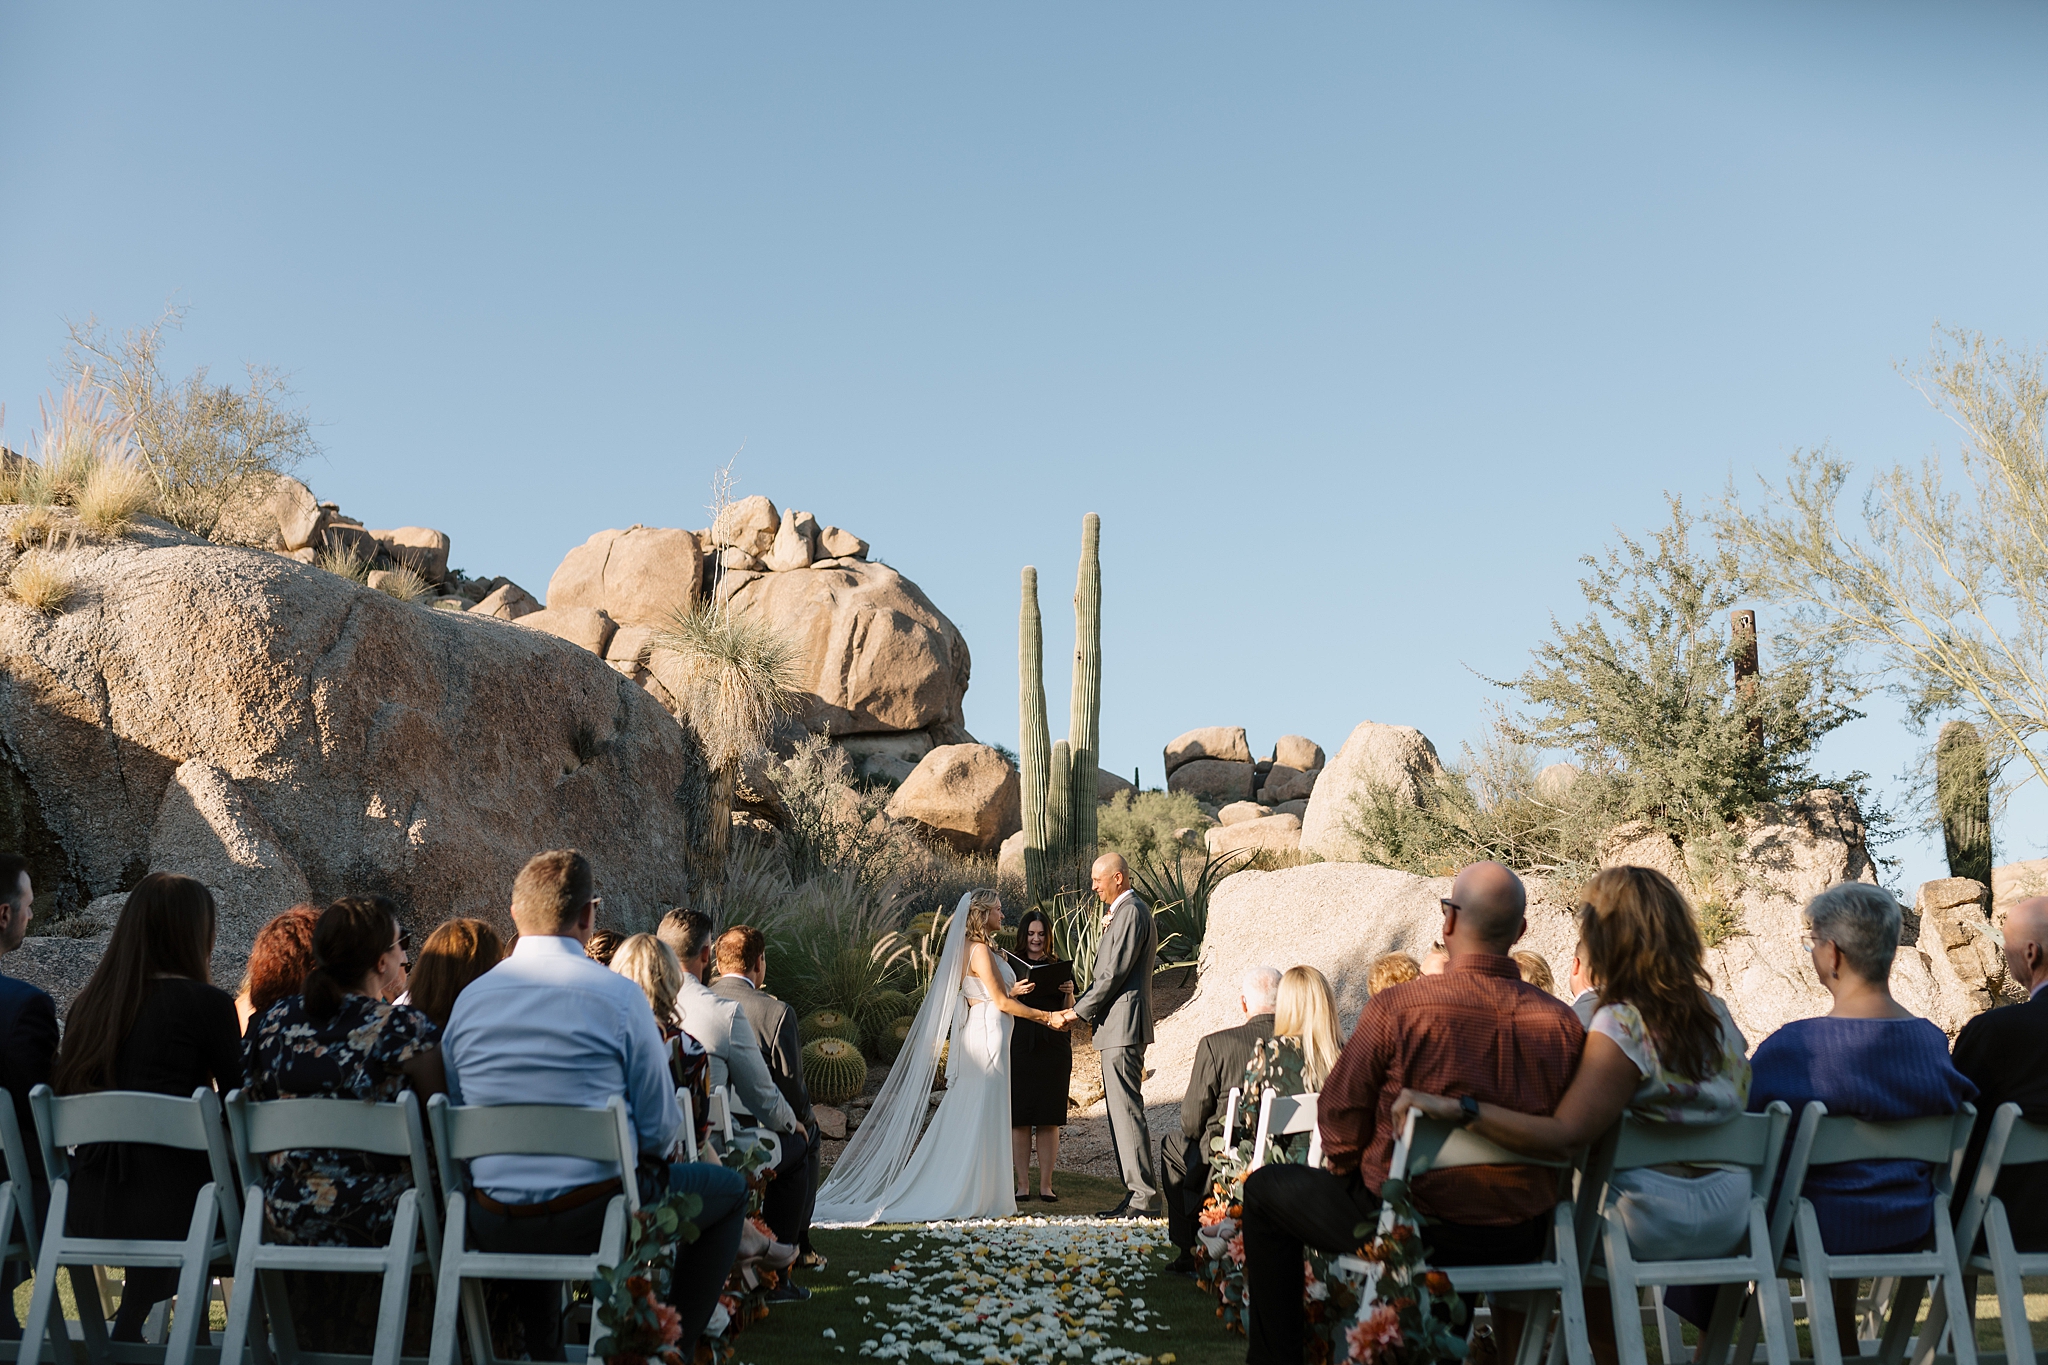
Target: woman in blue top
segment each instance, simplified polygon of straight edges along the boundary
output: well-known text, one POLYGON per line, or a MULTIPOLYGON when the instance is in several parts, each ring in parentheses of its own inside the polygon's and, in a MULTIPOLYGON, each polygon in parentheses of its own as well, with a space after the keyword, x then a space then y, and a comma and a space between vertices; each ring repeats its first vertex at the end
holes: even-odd
MULTIPOLYGON (((1820 1100, 1832 1114, 1882 1121, 1953 1113, 1976 1096, 1976 1087, 1953 1066, 1944 1032, 1896 1003, 1887 985, 1901 930, 1901 910, 1892 894, 1875 885, 1845 881, 1824 891, 1806 906, 1804 942, 1819 980, 1834 1000, 1828 1015, 1788 1023, 1763 1041, 1753 1055, 1749 1108, 1754 1112, 1783 1099, 1797 1118, 1806 1102, 1820 1100)), ((1930 1168, 1923 1162, 1863 1161, 1812 1167, 1802 1193, 1813 1204, 1823 1243, 1832 1254, 1875 1254, 1918 1247, 1932 1234, 1933 1190, 1930 1168)), ((1845 1356, 1856 1351, 1853 1281, 1834 1283, 1837 1330, 1845 1356)))

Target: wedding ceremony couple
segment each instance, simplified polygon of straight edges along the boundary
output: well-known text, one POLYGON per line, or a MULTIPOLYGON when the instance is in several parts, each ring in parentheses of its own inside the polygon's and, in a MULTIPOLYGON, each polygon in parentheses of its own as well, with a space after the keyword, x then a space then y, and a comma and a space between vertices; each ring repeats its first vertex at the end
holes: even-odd
POLYGON ((1090 987, 1065 1011, 1036 1010, 1015 998, 1025 991, 993 941, 1004 920, 1001 899, 991 888, 964 895, 951 919, 940 959, 909 1035, 865 1122, 853 1136, 818 1194, 813 1222, 821 1225, 935 1221, 1010 1216, 1018 1210, 1012 1181, 1011 1034, 1017 1017, 1065 1031, 1077 1019, 1089 1023, 1100 1059, 1113 1144, 1127 1194, 1105 1217, 1152 1217, 1162 1210, 1141 1094, 1145 1049, 1153 1040, 1151 981, 1157 944, 1151 909, 1135 894, 1125 859, 1111 852, 1093 863, 1091 882, 1106 914, 1090 987), (943 1056, 947 1074, 942 1100, 926 1125, 927 1100, 943 1056))

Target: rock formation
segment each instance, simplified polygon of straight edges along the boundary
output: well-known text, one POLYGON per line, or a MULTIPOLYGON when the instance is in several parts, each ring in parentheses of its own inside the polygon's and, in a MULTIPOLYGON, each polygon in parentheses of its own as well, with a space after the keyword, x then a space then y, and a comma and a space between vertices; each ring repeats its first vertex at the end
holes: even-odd
POLYGON ((1417 729, 1366 721, 1356 726, 1338 753, 1315 782, 1302 823, 1302 847, 1329 861, 1356 860, 1360 854, 1347 826, 1354 798, 1372 784, 1390 788, 1411 799, 1417 799, 1423 786, 1442 774, 1443 768, 1432 743, 1417 729))
MULTIPOLYGON (((31 856, 41 925, 80 920, 88 903, 123 892, 152 867, 200 875, 220 894, 222 975, 231 982, 253 928, 297 899, 366 891, 392 895, 417 928, 468 913, 504 923, 512 875, 535 850, 574 844, 591 856, 604 889, 606 919, 622 927, 647 923, 686 892, 677 869, 709 780, 692 736, 648 696, 583 648, 482 615, 409 604, 275 554, 216 546, 148 522, 130 538, 63 551, 79 585, 68 611, 49 618, 0 602, 0 808, 12 821, 4 836, 31 856)), ((65 957, 62 942, 40 939, 21 964, 65 957)), ((22 513, 0 508, 0 528, 22 513)))
POLYGON ((1016 769, 995 749, 975 743, 939 746, 924 756, 888 802, 885 813, 892 819, 913 822, 961 852, 980 853, 994 852, 1005 839, 1021 829, 1020 781, 1016 769))

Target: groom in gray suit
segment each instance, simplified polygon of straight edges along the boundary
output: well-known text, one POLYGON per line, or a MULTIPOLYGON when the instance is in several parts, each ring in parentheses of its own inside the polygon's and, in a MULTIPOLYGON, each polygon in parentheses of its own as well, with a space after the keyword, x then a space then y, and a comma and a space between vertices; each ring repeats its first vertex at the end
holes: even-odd
POLYGON ((1145 1049, 1154 1040, 1151 989, 1157 937, 1151 912, 1134 892, 1126 862, 1120 854, 1106 853, 1094 862, 1091 881, 1107 916, 1095 959, 1092 985, 1069 1012, 1092 1025, 1094 1048, 1099 1052, 1113 1145, 1128 1194, 1103 1217, 1157 1216, 1161 1206, 1141 1090, 1145 1049))

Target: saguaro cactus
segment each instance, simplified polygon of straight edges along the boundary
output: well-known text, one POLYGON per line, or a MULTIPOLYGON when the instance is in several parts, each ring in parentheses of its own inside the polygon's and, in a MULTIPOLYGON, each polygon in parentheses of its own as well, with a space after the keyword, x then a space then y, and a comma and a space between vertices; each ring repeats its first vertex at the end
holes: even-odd
POLYGON ((1100 517, 1093 512, 1084 516, 1082 548, 1075 596, 1076 642, 1070 710, 1071 783, 1069 845, 1076 856, 1091 857, 1097 843, 1097 811, 1101 675, 1101 637, 1100 624, 1101 580, 1099 558, 1100 517))
POLYGON ((1985 746, 1976 728, 1968 721, 1952 721, 1941 727, 1936 746, 1937 806, 1942 823, 1950 876, 1969 878, 1990 885, 1992 861, 1990 810, 1990 777, 1985 746))
POLYGON ((1091 512, 1084 518, 1082 553, 1075 597, 1076 640, 1069 738, 1051 744, 1043 677, 1043 638, 1035 568, 1023 569, 1020 615, 1020 780, 1025 838, 1025 871, 1028 897, 1034 902, 1067 887, 1053 884, 1067 877, 1074 864, 1094 857, 1098 837, 1097 806, 1101 679, 1099 516, 1091 512))
POLYGON ((1022 602, 1020 610, 1020 715, 1019 750, 1027 897, 1034 903, 1046 895, 1046 861, 1050 849, 1047 804, 1051 749, 1042 663, 1043 643, 1035 567, 1026 566, 1022 572, 1022 602))

